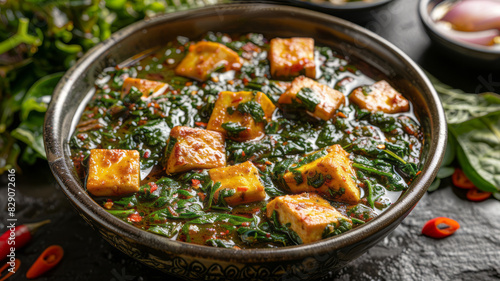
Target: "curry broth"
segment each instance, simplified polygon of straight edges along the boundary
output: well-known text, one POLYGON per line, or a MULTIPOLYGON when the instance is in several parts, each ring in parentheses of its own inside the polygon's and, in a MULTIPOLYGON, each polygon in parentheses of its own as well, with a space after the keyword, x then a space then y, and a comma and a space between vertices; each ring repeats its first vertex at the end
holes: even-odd
POLYGON ((265 134, 262 138, 244 142, 226 139, 225 146, 228 166, 250 161, 259 169, 261 182, 266 190, 266 200, 231 207, 224 203, 224 194, 220 194, 220 200, 214 200, 214 185, 206 170, 193 170, 168 176, 162 166, 171 128, 181 126, 205 129, 220 91, 262 91, 275 105, 294 77, 274 81, 270 74, 268 55, 269 41, 260 34, 233 36, 209 32, 204 39, 223 44, 238 53, 245 61, 240 71, 216 69, 207 81, 201 82, 175 75, 174 70, 194 42, 182 36, 162 48, 139 55, 116 67, 108 67, 97 80, 95 95, 86 107, 70 141, 71 155, 78 175, 85 181, 90 150, 95 148, 136 150, 140 153, 141 187, 137 193, 121 197, 93 197, 97 202, 117 217, 142 229, 176 240, 218 247, 248 248, 285 246, 300 243, 293 231, 278 222, 276 216, 266 217, 266 205, 272 198, 291 193, 283 184, 283 174, 296 162, 308 163, 325 148, 338 143, 348 153, 356 172, 356 184, 361 190, 361 199, 358 204, 329 201, 339 212, 351 220, 350 226, 339 227, 335 235, 361 225, 374 218, 395 202, 419 172, 423 133, 410 105, 410 111, 393 114, 370 112, 350 103, 347 97, 353 90, 376 82, 338 53, 328 47, 315 46, 314 53, 317 81, 345 94, 345 104, 339 108, 334 118, 326 121, 316 119, 300 110, 275 110, 270 121, 265 126, 265 134), (128 76, 167 83, 169 87, 162 95, 145 100, 134 98, 131 94, 123 96, 121 92, 123 82, 128 76))

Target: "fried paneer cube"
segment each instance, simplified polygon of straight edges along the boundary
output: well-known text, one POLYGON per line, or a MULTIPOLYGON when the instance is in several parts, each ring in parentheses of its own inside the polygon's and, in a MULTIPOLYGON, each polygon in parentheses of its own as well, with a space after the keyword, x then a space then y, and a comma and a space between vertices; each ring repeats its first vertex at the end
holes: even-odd
POLYGON ((189 47, 189 52, 175 69, 175 74, 201 81, 207 80, 212 72, 223 65, 226 71, 231 70, 240 70, 242 62, 238 54, 234 51, 222 44, 213 42, 201 41, 189 47))
POLYGON ((171 130, 165 154, 164 165, 168 174, 182 172, 194 169, 207 169, 211 168, 224 167, 226 163, 225 139, 223 133, 201 129, 182 126, 176 126, 171 130))
POLYGON ((86 185, 88 192, 95 196, 121 196, 131 194, 138 191, 140 186, 140 156, 138 151, 134 150, 108 149, 93 149, 90 151, 89 164, 89 170, 86 185))
POLYGON ((310 38, 304 38, 296 37, 287 39, 279 38, 275 38, 270 41, 270 51, 269 55, 271 75, 276 78, 297 76, 303 74, 311 78, 315 78, 316 74, 314 56, 314 39, 310 38))
POLYGON ((128 94, 133 86, 136 88, 143 94, 142 99, 146 99, 152 97, 158 96, 164 93, 168 89, 168 84, 156 81, 149 80, 145 79, 133 78, 129 77, 124 80, 122 87, 122 97, 128 94))
POLYGON ((355 174, 348 153, 338 144, 326 148, 326 155, 321 157, 310 163, 295 168, 292 166, 289 172, 285 173, 283 177, 287 185, 292 193, 313 192, 320 194, 326 198, 336 201, 352 204, 356 204, 360 199, 360 191, 355 182, 355 174))
POLYGON ((214 194, 214 198, 218 200, 222 190, 227 189, 234 190, 234 194, 224 198, 224 199, 228 205, 232 206, 265 200, 266 194, 260 178, 258 169, 250 162, 248 161, 237 165, 227 167, 211 169, 209 172, 210 177, 213 182, 220 182, 221 185, 214 194))
POLYGON ((345 96, 340 92, 325 85, 319 83, 313 80, 303 76, 299 76, 293 80, 291 85, 285 93, 281 95, 278 101, 279 105, 285 109, 292 104, 297 103, 302 104, 311 115, 324 120, 328 120, 333 117, 336 111, 345 101, 345 96))
POLYGON ((409 110, 409 103, 407 99, 403 97, 403 95, 394 89, 389 83, 384 80, 381 80, 370 86, 358 87, 349 96, 350 101, 356 104, 361 108, 366 109, 373 112, 377 111, 381 111, 385 113, 394 113, 405 112, 409 110))
MULTIPOLYGON (((352 226, 351 220, 344 216, 339 212, 327 201, 317 194, 311 193, 301 193, 303 194, 279 196, 275 198, 267 204, 266 214, 270 219, 275 211, 278 215, 278 219, 281 225, 289 225, 290 229, 296 232, 304 244, 314 242, 324 238, 324 233, 334 233, 335 229, 339 229, 341 222, 346 222, 352 226)), ((343 232, 348 229, 342 229, 343 232)))
POLYGON ((219 95, 208 123, 207 129, 217 131, 223 133, 233 140, 242 141, 250 140, 264 136, 264 127, 266 122, 270 121, 273 113, 276 108, 270 99, 264 94, 260 92, 252 92, 246 91, 238 92, 223 91, 219 95))

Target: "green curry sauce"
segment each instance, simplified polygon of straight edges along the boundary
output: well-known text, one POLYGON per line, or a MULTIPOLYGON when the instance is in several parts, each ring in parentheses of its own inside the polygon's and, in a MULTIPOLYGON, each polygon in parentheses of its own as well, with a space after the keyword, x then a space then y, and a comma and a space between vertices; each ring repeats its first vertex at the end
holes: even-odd
MULTIPOLYGON (((276 109, 270 122, 265 127, 265 135, 262 139, 245 142, 226 140, 227 166, 251 160, 259 170, 268 197, 264 201, 230 207, 222 200, 214 201, 214 193, 220 184, 211 182, 207 170, 198 170, 167 176, 161 165, 171 128, 178 125, 205 128, 219 93, 223 91, 262 91, 276 104, 288 83, 270 79, 268 54, 269 42, 262 34, 250 34, 232 37, 221 34, 210 33, 203 39, 223 43, 246 60, 239 72, 218 70, 204 83, 174 75, 174 68, 184 57, 192 41, 184 37, 179 37, 164 48, 135 57, 120 66, 107 68, 97 80, 95 94, 86 107, 70 142, 71 156, 78 174, 85 181, 87 161, 90 150, 96 148, 138 150, 141 157, 141 188, 137 193, 127 197, 115 198, 94 197, 109 213, 137 227, 172 239, 217 247, 249 248, 286 246, 300 243, 300 238, 285 225, 281 225, 274 214, 270 220, 265 215, 265 206, 273 197, 287 194, 282 176, 295 163, 304 164, 324 155, 321 149, 339 143, 350 155, 362 195, 358 205, 331 202, 341 213, 352 219, 352 223, 343 220, 338 228, 323 233, 324 238, 339 234, 373 219, 395 201, 419 172, 423 135, 417 119, 412 112, 397 114, 372 113, 348 102, 339 109, 337 117, 327 121, 317 120, 301 113, 285 115, 280 109, 276 109), (146 101, 141 100, 141 93, 133 89, 122 99, 120 90, 126 77, 135 77, 164 82, 170 85, 166 93, 146 101)), ((373 84, 374 81, 330 48, 315 46, 315 55, 318 81, 342 92, 346 96, 356 87, 373 84)), ((318 103, 304 88, 298 96, 307 108, 318 103)), ((307 179, 311 186, 321 185, 323 178, 321 174, 307 179)), ((244 110, 259 119, 260 113, 249 104, 244 110)), ((232 195, 221 193, 220 198, 232 195)), ((239 130, 235 127, 226 130, 239 130)))

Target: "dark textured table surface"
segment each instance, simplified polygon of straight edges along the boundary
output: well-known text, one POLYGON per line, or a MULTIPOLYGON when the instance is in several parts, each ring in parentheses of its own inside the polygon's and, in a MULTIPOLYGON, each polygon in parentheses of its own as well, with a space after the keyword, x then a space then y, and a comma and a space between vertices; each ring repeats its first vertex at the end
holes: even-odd
MULTIPOLYGON (((340 280, 491 280, 500 279, 500 201, 492 199, 479 203, 473 203, 463 199, 463 194, 445 181, 438 191, 425 195, 412 212, 394 232, 350 265, 331 277, 340 280), (421 228, 426 221, 437 216, 449 216, 461 224, 460 230, 452 236, 441 240, 431 239, 420 235, 421 228)), ((110 246, 79 217, 55 182, 46 164, 39 160, 36 167, 16 174, 17 193, 16 197, 17 217, 20 223, 51 219, 52 223, 37 233, 30 244, 16 253, 22 264, 19 272, 11 280, 23 280, 27 270, 44 248, 53 244, 59 244, 65 248, 65 256, 60 265, 40 280, 172 280, 174 279, 139 263, 110 246)), ((361 24, 384 37, 400 48, 425 69, 445 83, 469 92, 500 91, 500 73, 481 69, 473 69, 461 64, 459 60, 446 58, 432 46, 418 19, 416 0, 398 0, 371 14, 372 18, 361 24)), ((5 231, 6 203, 6 177, 0 179, 0 232, 5 231)))

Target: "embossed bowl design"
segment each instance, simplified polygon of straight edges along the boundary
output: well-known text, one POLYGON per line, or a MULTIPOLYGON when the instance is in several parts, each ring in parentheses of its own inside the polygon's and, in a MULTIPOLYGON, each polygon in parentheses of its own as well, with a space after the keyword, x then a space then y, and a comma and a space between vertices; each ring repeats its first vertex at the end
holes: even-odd
POLYGON ((110 243, 125 253, 146 264, 175 276, 191 280, 255 279, 259 280, 308 279, 318 278, 341 268, 362 254, 397 227, 417 203, 435 177, 444 153, 447 133, 444 113, 435 91, 422 71, 403 53, 391 44, 374 34, 356 25, 331 16, 298 8, 276 5, 230 4, 168 14, 136 23, 114 34, 107 40, 93 48, 66 73, 57 87, 47 113, 44 128, 44 140, 50 168, 65 194, 83 218, 110 243), (422 157, 424 162, 423 171, 399 200, 378 217, 362 226, 335 237, 304 245, 285 247, 277 249, 260 249, 240 250, 216 248, 175 241, 139 229, 118 219, 107 212, 88 195, 73 169, 68 143, 69 139, 85 105, 94 92, 94 83, 97 76, 106 67, 117 64, 144 50, 164 44, 180 35, 194 39, 198 38, 208 31, 218 31, 232 33, 260 32, 268 36, 304 36, 313 37, 319 45, 327 45, 353 59, 360 59, 384 75, 411 100, 425 132, 425 143, 422 157))

